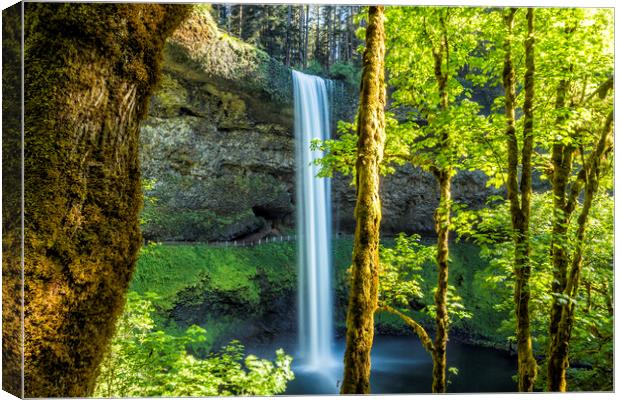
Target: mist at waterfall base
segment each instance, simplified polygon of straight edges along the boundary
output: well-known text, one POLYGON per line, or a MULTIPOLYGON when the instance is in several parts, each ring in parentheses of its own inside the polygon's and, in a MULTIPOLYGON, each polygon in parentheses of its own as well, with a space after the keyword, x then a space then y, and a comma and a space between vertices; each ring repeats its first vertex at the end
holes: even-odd
MULTIPOLYGON (((285 394, 337 394, 343 374, 344 339, 335 337, 333 326, 333 297, 331 257, 331 216, 330 179, 317 178, 318 167, 311 162, 322 155, 319 151, 310 151, 310 144, 313 139, 328 139, 330 135, 330 120, 329 91, 332 82, 293 70, 293 79, 297 168, 298 286, 298 336, 291 332, 278 334, 270 340, 259 345, 248 347, 247 351, 260 357, 269 357, 275 348, 282 348, 295 359, 292 366, 296 378, 289 384, 285 394)), ((372 351, 371 388, 373 393, 430 393, 432 379, 432 359, 414 336, 394 337, 376 335, 372 351)), ((458 375, 449 375, 448 392, 509 392, 517 390, 511 375, 516 374, 516 363, 514 358, 498 351, 470 346, 451 340, 448 345, 448 366, 459 368, 458 375)))

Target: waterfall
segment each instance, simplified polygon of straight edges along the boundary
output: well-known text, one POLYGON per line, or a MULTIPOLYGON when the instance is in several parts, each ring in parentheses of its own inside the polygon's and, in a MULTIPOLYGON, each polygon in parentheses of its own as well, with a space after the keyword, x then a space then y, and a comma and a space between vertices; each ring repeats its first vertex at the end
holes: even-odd
POLYGON ((295 112, 295 127, 297 170, 297 187, 298 273, 298 320, 300 355, 305 367, 318 370, 332 361, 333 324, 332 320, 331 253, 330 249, 331 235, 331 215, 330 180, 326 178, 316 178, 319 168, 311 163, 322 155, 320 151, 310 151, 310 144, 313 139, 328 139, 330 135, 330 116, 328 90, 331 82, 316 76, 307 75, 293 70, 293 81, 295 112))

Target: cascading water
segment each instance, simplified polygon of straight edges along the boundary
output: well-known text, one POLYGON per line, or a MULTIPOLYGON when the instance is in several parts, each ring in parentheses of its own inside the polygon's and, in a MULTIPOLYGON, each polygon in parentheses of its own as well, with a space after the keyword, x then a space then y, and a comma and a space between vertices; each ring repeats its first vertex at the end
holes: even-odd
POLYGON ((328 139, 330 135, 330 122, 328 92, 330 82, 318 77, 293 71, 293 80, 295 111, 295 126, 297 169, 297 212, 299 267, 298 303, 299 337, 301 360, 304 366, 309 369, 320 370, 332 362, 333 323, 332 318, 331 255, 330 249, 331 231, 331 218, 330 179, 316 177, 319 168, 313 164, 314 160, 322 156, 321 151, 310 151, 310 144, 313 139, 328 139))

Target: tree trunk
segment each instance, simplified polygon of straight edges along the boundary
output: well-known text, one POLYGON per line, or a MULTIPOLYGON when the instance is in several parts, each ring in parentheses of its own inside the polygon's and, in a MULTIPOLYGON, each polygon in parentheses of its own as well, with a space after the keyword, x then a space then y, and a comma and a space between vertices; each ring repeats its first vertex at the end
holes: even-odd
MULTIPOLYGON (((548 391, 567 391, 566 372, 569 365, 569 346, 574 320, 575 305, 571 300, 576 298, 579 286, 579 282, 582 265, 582 256, 589 213, 598 187, 600 169, 600 165, 606 154, 611 148, 611 143, 613 139, 613 110, 608 116, 601 130, 601 134, 596 148, 591 154, 583 168, 585 184, 585 190, 582 208, 577 221, 577 231, 575 235, 575 249, 567 264, 570 263, 570 270, 565 280, 566 284, 562 293, 567 301, 557 304, 555 308, 557 323, 554 335, 550 339, 550 345, 548 359, 548 391)), ((569 204, 576 201, 574 191, 569 199, 569 204)))
POLYGON ((327 27, 326 31, 327 35, 327 49, 325 57, 326 61, 326 68, 328 71, 332 63, 332 55, 333 43, 332 45, 333 37, 333 21, 332 17, 333 11, 333 6, 326 6, 327 18, 327 27))
POLYGON ((446 393, 446 354, 449 324, 447 305, 448 276, 449 266, 449 235, 451 192, 451 178, 452 172, 450 168, 446 168, 438 173, 438 178, 440 189, 440 202, 439 206, 435 212, 435 228, 438 236, 437 247, 438 285, 434 297, 436 308, 436 334, 434 344, 433 361, 433 378, 432 389, 433 393, 446 393))
POLYGON ((22 52, 21 39, 22 3, 18 3, 2 11, 2 149, 2 315, 2 389, 18 397, 24 397, 22 382, 22 348, 23 344, 22 317, 22 242, 22 209, 21 205, 22 185, 22 111, 21 107, 22 101, 22 52))
POLYGON ((287 9, 287 23, 286 27, 285 48, 285 65, 290 67, 291 49, 291 42, 292 40, 290 35, 292 26, 291 24, 292 14, 292 6, 288 4, 287 9))
POLYGON ((344 376, 341 390, 341 394, 365 394, 370 392, 370 355, 374 332, 374 313, 377 308, 378 294, 379 250, 379 232, 381 216, 381 204, 379 192, 380 179, 379 168, 382 159, 385 139, 385 123, 384 110, 386 99, 384 76, 385 35, 383 22, 384 6, 370 6, 369 11, 369 22, 366 38, 358 120, 358 137, 356 171, 357 202, 355 210, 356 224, 352 262, 352 271, 347 318, 346 347, 344 359, 344 376))
POLYGON ((25 71, 25 237, 25 393, 27 397, 84 397, 92 394, 100 363, 114 333, 116 319, 121 312, 141 241, 138 223, 138 213, 141 206, 140 171, 138 163, 139 122, 147 114, 149 98, 158 79, 164 40, 187 14, 189 7, 180 5, 27 3, 25 7, 26 38, 25 71))
MULTIPOLYGON (((451 199, 451 181, 453 174, 452 162, 448 161, 447 165, 431 168, 439 185, 440 193, 439 205, 434 214, 436 232, 438 236, 437 241, 437 255, 436 260, 438 271, 438 284, 434 297, 436 309, 436 332, 433 355, 433 378, 432 389, 433 393, 446 393, 446 358, 449 323, 449 319, 447 307, 447 301, 449 266, 449 234, 451 199)), ((437 83, 440 102, 440 108, 444 113, 449 107, 449 98, 448 89, 449 70, 448 66, 449 58, 449 46, 447 30, 444 17, 440 17, 442 36, 437 48, 433 48, 434 68, 434 73, 437 83)), ((452 147, 450 131, 444 129, 440 134, 440 140, 441 152, 445 155, 447 160, 452 160, 452 147)))
MULTIPOLYGON (((568 222, 569 213, 567 212, 566 189, 572 166, 572 154, 573 150, 570 146, 557 143, 552 146, 552 158, 553 168, 552 187, 554 197, 553 202, 554 211, 552 232, 551 251, 553 270, 552 293, 556 294, 563 293, 566 287, 566 278, 568 266, 568 255, 566 250, 568 222)), ((547 371, 547 388, 551 391, 564 391, 566 383, 562 371, 565 371, 565 367, 561 365, 562 359, 553 355, 561 352, 562 343, 559 334, 559 327, 562 316, 562 305, 559 299, 554 295, 551 307, 549 335, 549 343, 547 371)), ((559 83, 556 101, 556 110, 564 107, 567 85, 566 80, 559 83)))
POLYGON ((508 33, 504 46, 505 50, 503 81, 505 92, 505 108, 507 125, 506 129, 508 153, 508 169, 507 188, 510 207, 512 226, 514 233, 515 254, 513 267, 515 276, 515 289, 514 298, 515 304, 518 365, 518 391, 533 391, 537 372, 537 364, 533 354, 530 326, 529 303, 530 297, 529 278, 531 273, 530 256, 529 229, 531 186, 531 158, 533 147, 533 114, 532 110, 534 95, 534 61, 533 8, 527 10, 528 36, 525 43, 526 58, 523 145, 522 152, 522 174, 520 188, 518 182, 519 147, 515 129, 515 73, 512 61, 511 38, 517 8, 512 8, 505 17, 508 33), (518 200, 521 193, 521 204, 518 200))
POLYGON ((310 19, 309 10, 309 5, 305 5, 305 19, 304 40, 304 47, 303 68, 307 68, 308 64, 309 40, 309 17, 310 19))
POLYGON ((317 4, 316 9, 316 14, 315 35, 314 48, 313 59, 317 61, 322 65, 324 65, 321 54, 322 50, 321 41, 321 23, 320 25, 321 15, 320 17, 321 6, 317 4))

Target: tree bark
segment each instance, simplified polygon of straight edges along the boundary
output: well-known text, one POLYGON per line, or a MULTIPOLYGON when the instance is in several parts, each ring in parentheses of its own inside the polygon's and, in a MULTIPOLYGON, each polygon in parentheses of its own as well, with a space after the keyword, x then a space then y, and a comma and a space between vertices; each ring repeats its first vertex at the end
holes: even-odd
POLYGON ((292 5, 287 5, 287 23, 286 27, 285 48, 285 66, 291 66, 290 60, 291 56, 291 43, 292 39, 290 34, 292 29, 291 23, 292 15, 292 5))
POLYGON ((452 173, 451 168, 447 168, 439 172, 438 177, 440 189, 440 202, 439 206, 435 212, 435 228, 438 236, 437 245, 438 285, 434 297, 436 308, 436 327, 437 331, 435 337, 433 359, 433 378, 432 389, 433 393, 446 393, 446 360, 449 320, 447 306, 448 277, 449 265, 449 235, 451 192, 451 179, 452 173))
MULTIPOLYGON (((447 305, 448 279, 449 273, 449 234, 451 199, 451 180, 454 173, 452 162, 448 161, 446 165, 431 168, 439 185, 440 198, 438 207, 434 212, 435 230, 438 236, 437 241, 437 255, 436 260, 438 271, 438 284, 434 296, 436 311, 436 332, 433 355, 433 378, 432 389, 433 393, 446 393, 446 359, 449 323, 447 305)), ((440 17, 442 37, 433 49, 434 67, 434 73, 437 83, 440 102, 440 109, 445 113, 449 107, 449 96, 447 91, 449 75, 449 47, 448 36, 445 19, 446 15, 440 17)), ((452 160, 452 146, 450 132, 446 128, 440 134, 440 140, 441 152, 446 155, 447 160, 452 160)))
POLYGON ((18 397, 23 397, 22 372, 23 336, 22 315, 22 242, 22 208, 21 204, 22 186, 22 86, 22 36, 22 3, 18 3, 2 11, 2 155, 2 327, 2 389, 18 397))
MULTIPOLYGON (((568 254, 566 249, 568 224, 569 217, 572 212, 566 198, 567 186, 572 167, 572 160, 573 146, 556 143, 552 147, 552 153, 551 157, 553 166, 552 184, 553 198, 553 219, 551 249, 551 255, 553 266, 553 278, 551 288, 553 298, 551 306, 549 330, 549 345, 547 365, 547 388, 551 391, 562 391, 561 387, 566 385, 561 373, 564 368, 557 363, 562 362, 551 354, 556 353, 560 344, 553 342, 558 340, 559 326, 562 314, 562 306, 557 295, 563 293, 566 287, 566 277, 568 266, 568 254)), ((565 107, 568 85, 568 80, 561 80, 557 89, 555 108, 559 110, 565 107)), ((562 113, 557 119, 556 124, 561 124, 564 118, 562 113)))
POLYGON ((322 54, 321 31, 321 26, 320 22, 321 18, 320 12, 321 10, 321 6, 317 5, 315 10, 316 10, 315 38, 314 44, 314 48, 313 59, 317 61, 322 65, 324 65, 322 58, 322 54))
POLYGON ((370 6, 369 11, 369 19, 364 56, 358 120, 358 138, 356 167, 357 201, 355 210, 356 224, 352 262, 352 271, 347 318, 346 347, 344 359, 344 376, 341 390, 341 394, 365 394, 370 392, 370 354, 374 333, 374 314, 377 308, 378 294, 379 250, 379 232, 381 216, 381 204, 379 192, 380 181, 379 168, 383 155, 385 136, 385 123, 384 110, 386 103, 386 92, 384 78, 385 35, 383 22, 384 6, 370 6))
POLYGON ((513 268, 515 276, 515 287, 514 298, 515 304, 518 365, 518 391, 533 391, 537 372, 537 364, 533 354, 531 335, 529 308, 530 293, 529 280, 531 272, 530 256, 529 230, 531 187, 531 159, 533 148, 533 115, 534 81, 534 11, 531 7, 527 9, 528 36, 525 43, 526 60, 524 114, 523 145, 521 152, 522 175, 520 186, 518 182, 519 149, 515 126, 515 73, 512 61, 511 38, 517 8, 511 8, 505 18, 508 34, 504 45, 505 51, 503 82, 505 93, 505 109, 507 125, 506 130, 508 152, 507 185, 515 250, 513 268), (521 194, 521 202, 518 201, 521 194))
MULTIPOLYGON (((577 220, 577 231, 575 235, 575 248, 571 257, 564 253, 565 257, 562 261, 564 266, 570 264, 570 270, 567 270, 564 280, 565 284, 561 293, 566 301, 562 302, 555 302, 553 309, 556 325, 550 340, 547 375, 549 391, 558 391, 563 392, 567 390, 566 371, 569 366, 569 346, 574 320, 575 304, 572 299, 576 299, 582 265, 582 256, 589 213, 598 187, 601 163, 612 147, 613 135, 613 110, 608 116, 602 128, 597 146, 588 158, 578 178, 585 180, 584 197, 583 204, 577 220)), ((571 204, 576 201, 576 193, 572 192, 567 203, 571 204)))
POLYGON ((382 303, 379 307, 380 310, 386 311, 401 318, 414 332, 420 340, 425 350, 433 357, 434 349, 434 345, 432 340, 424 328, 420 325, 414 320, 410 317, 396 309, 390 306, 382 303))
POLYGON ((100 362, 114 332, 116 319, 121 312, 141 241, 137 215, 141 205, 140 172, 138 161, 139 123, 147 113, 149 98, 158 79, 164 40, 186 15, 190 8, 181 5, 26 3, 25 8, 26 35, 25 74, 25 240, 25 396, 30 397, 86 397, 92 393, 100 362))
POLYGON ((308 63, 309 41, 309 17, 310 19, 309 10, 309 5, 305 5, 305 20, 304 39, 304 43, 303 47, 304 47, 303 67, 307 69, 308 63))

